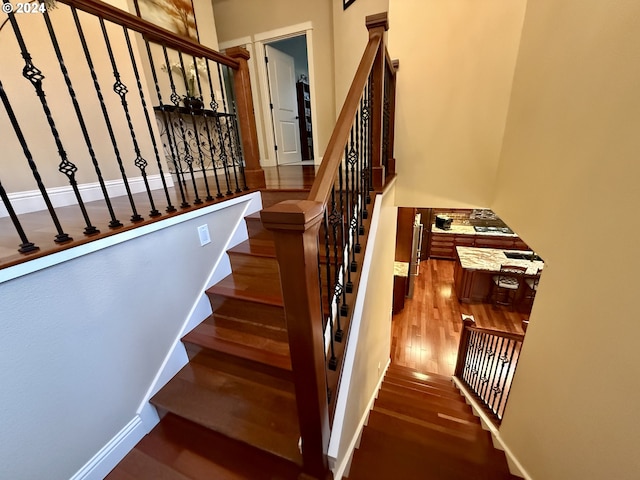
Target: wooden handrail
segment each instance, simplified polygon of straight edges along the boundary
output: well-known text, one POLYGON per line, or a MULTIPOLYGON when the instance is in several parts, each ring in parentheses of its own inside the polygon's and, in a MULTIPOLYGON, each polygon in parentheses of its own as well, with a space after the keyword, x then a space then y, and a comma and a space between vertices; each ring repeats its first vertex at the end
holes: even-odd
POLYGON ((474 331, 479 333, 484 334, 505 338, 521 342, 524 340, 524 335, 516 333, 508 332, 492 329, 483 328, 474 326, 467 327, 470 331, 474 331))
POLYGON ((240 66, 237 61, 221 53, 200 44, 188 38, 176 34, 151 23, 137 16, 98 0, 58 0, 75 8, 136 31, 142 34, 148 39, 198 57, 204 57, 237 70, 240 66))
POLYGON ((375 31, 371 35, 357 70, 324 154, 322 163, 308 197, 308 200, 326 204, 328 199, 341 163, 343 154, 363 90, 367 82, 381 44, 383 40, 383 35, 381 31, 375 31))

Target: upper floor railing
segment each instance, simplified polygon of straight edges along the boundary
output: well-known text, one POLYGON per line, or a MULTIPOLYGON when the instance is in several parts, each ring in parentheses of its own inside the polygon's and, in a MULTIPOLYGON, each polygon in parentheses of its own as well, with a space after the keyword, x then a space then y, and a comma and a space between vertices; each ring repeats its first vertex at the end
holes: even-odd
POLYGON ((273 231, 279 264, 300 424, 305 472, 313 478, 325 478, 328 471, 327 453, 331 429, 332 418, 348 332, 359 282, 370 220, 371 192, 382 190, 394 174, 395 164, 393 157, 393 129, 396 63, 390 62, 384 42, 384 34, 388 27, 386 13, 367 17, 368 42, 325 152, 313 186, 306 200, 282 202, 261 211, 263 226, 273 231))
POLYGON ((521 349, 524 335, 476 327, 472 319, 466 318, 463 321, 456 366, 454 374, 476 397, 487 414, 499 425, 503 417, 521 349))
POLYGON ((50 242, 62 248, 75 245, 79 237, 97 237, 115 233, 130 225, 144 223, 254 188, 264 187, 264 174, 260 167, 255 123, 247 65, 248 52, 237 47, 224 55, 185 37, 179 36, 108 4, 95 0, 67 0, 29 4, 36 14, 20 15, 8 0, 2 0, 8 16, 0 28, 0 44, 3 54, 0 88, 3 155, 0 161, 0 217, 9 218, 20 243, 17 250, 31 258, 46 253, 31 237, 34 233, 22 219, 29 210, 47 210, 55 229, 50 242), (65 205, 74 205, 83 225, 81 231, 71 232, 58 211, 65 205), (98 201, 109 218, 97 218, 91 201, 98 201), (128 212, 116 208, 114 198, 124 195, 128 212), (26 208, 24 197, 31 197, 26 208))

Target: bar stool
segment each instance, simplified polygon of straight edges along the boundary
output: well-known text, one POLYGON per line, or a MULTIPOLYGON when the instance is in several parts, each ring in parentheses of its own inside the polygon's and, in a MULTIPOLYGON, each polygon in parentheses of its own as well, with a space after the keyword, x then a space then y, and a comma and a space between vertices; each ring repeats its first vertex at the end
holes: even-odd
POLYGON ((526 271, 527 267, 515 265, 501 265, 500 272, 492 277, 492 281, 490 294, 491 302, 496 309, 498 305, 509 306, 513 309, 517 292, 520 286, 520 280, 526 271))
POLYGON ((535 277, 525 279, 525 283, 526 287, 522 299, 523 303, 527 305, 529 309, 532 307, 535 296, 537 291, 538 285, 540 278, 540 269, 536 270, 535 277))

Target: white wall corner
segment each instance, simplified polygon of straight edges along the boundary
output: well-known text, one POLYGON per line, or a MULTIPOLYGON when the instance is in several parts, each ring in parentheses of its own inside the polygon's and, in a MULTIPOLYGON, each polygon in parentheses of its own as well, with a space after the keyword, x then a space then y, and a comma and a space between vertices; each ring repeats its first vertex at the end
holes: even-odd
POLYGON ((506 458, 510 473, 526 480, 532 480, 532 478, 524 468, 515 455, 501 437, 499 430, 484 411, 475 398, 461 381, 454 376, 453 379, 454 384, 465 398, 466 402, 471 406, 474 414, 480 418, 483 429, 490 431, 494 447, 505 452, 506 458))

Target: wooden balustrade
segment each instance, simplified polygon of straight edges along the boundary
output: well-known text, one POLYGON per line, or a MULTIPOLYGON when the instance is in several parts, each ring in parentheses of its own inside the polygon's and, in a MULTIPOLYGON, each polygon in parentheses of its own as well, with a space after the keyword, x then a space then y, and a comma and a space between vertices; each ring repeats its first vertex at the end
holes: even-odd
POLYGON ((301 432, 305 474, 312 478, 330 478, 327 462, 327 451, 330 433, 330 399, 335 400, 335 392, 327 392, 327 369, 340 371, 340 359, 333 358, 333 341, 346 341, 347 333, 340 328, 340 317, 350 315, 349 309, 344 300, 347 291, 354 296, 358 287, 352 283, 351 274, 359 268, 355 255, 361 251, 360 236, 364 234, 368 214, 366 205, 370 202, 369 191, 384 189, 387 172, 382 162, 382 130, 384 83, 387 54, 384 44, 384 32, 388 29, 387 14, 368 16, 365 23, 369 31, 369 39, 325 152, 322 162, 307 200, 282 202, 261 211, 263 225, 274 233, 281 278, 301 432), (322 223, 326 253, 325 267, 330 261, 335 264, 327 268, 328 274, 319 269, 318 233, 322 223), (333 252, 327 246, 331 239, 330 230, 333 234, 333 252), (325 328, 330 328, 330 339, 325 338, 325 328), (338 325, 334 336, 333 316, 338 325), (323 281, 330 285, 323 291, 323 281), (330 347, 331 359, 327 351, 327 343, 330 347))

